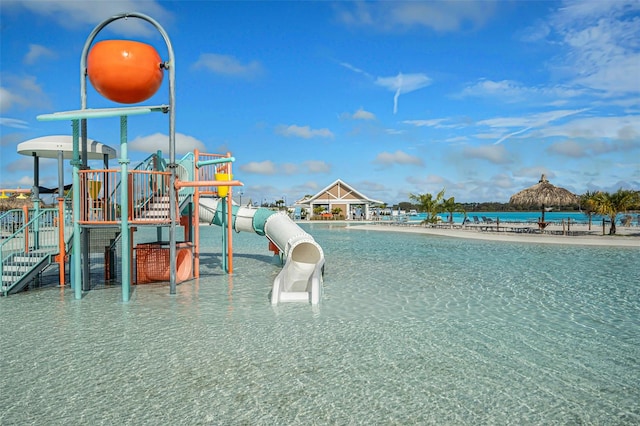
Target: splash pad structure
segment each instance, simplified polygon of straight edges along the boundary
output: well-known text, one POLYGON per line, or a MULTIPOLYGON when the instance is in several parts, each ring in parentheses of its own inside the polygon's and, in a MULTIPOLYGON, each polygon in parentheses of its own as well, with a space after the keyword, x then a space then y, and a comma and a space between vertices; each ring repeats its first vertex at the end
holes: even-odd
MULTIPOLYGON (((216 220, 210 222, 222 226, 222 267, 229 274, 233 273, 232 231, 246 230, 239 223, 253 217, 253 231, 268 238, 270 247, 285 265, 273 285, 272 304, 282 301, 308 301, 312 304, 319 303, 324 265, 324 255, 319 245, 287 216, 278 217, 266 209, 243 212, 246 217, 237 217, 232 201, 232 188, 243 184, 233 178, 232 164, 235 160, 231 155, 191 153, 177 162, 175 152, 175 59, 169 36, 155 20, 141 13, 127 13, 113 16, 99 24, 87 38, 82 52, 80 81, 81 109, 37 116, 40 121, 71 120, 73 152, 71 160, 73 179, 72 191, 73 239, 70 266, 71 285, 76 299, 81 299, 87 287, 89 248, 89 236, 92 229, 117 228, 121 251, 121 269, 122 301, 129 302, 135 258, 136 282, 170 281, 170 294, 176 294, 176 283, 199 276, 199 232, 201 196, 216 197, 216 220), (159 151, 134 168, 129 169, 127 124, 129 117, 158 112, 169 115, 169 160, 165 161, 159 151), (90 170, 87 166, 87 120, 117 116, 120 120, 120 170, 90 170), (151 45, 127 40, 110 40, 93 43, 100 31, 111 22, 129 18, 142 19, 155 27, 164 38, 169 58, 165 63, 151 45), (87 77, 100 95, 116 103, 135 104, 151 98, 162 85, 163 75, 168 71, 168 104, 94 109, 87 108, 87 77), (138 226, 157 226, 158 242, 133 246, 133 235, 138 226), (183 225, 185 241, 177 242, 176 228, 183 225), (161 240, 161 227, 169 227, 169 242, 161 240)), ((105 252, 105 264, 113 265, 105 252)))
MULTIPOLYGON (((122 251, 122 299, 126 302, 130 299, 132 246, 132 233, 135 229, 136 216, 133 211, 133 176, 129 169, 127 125, 128 117, 157 112, 169 114, 169 161, 161 176, 155 177, 165 182, 169 214, 165 217, 147 222, 169 227, 169 242, 168 247, 170 294, 176 294, 176 226, 178 219, 176 185, 175 130, 175 55, 168 35, 159 23, 147 15, 133 12, 113 16, 98 24, 87 38, 81 55, 80 80, 81 109, 37 116, 40 121, 71 120, 73 130, 73 157, 71 161, 73 168, 73 250, 71 265, 72 286, 75 290, 75 297, 81 300, 83 288, 82 276, 88 276, 88 270, 82 270, 82 259, 88 258, 88 227, 95 218, 87 217, 86 191, 93 176, 86 171, 87 120, 108 117, 120 117, 120 158, 119 182, 114 181, 114 185, 120 188, 119 200, 105 200, 103 206, 114 205, 112 215, 105 206, 101 220, 104 224, 119 225, 122 251), (166 45, 169 59, 164 63, 154 48, 143 43, 125 40, 111 40, 98 42, 91 48, 99 32, 114 21, 132 18, 141 19, 151 24, 161 35, 166 45), (132 104, 144 101, 154 95, 162 83, 164 71, 168 71, 168 104, 153 106, 140 106, 93 109, 87 108, 87 91, 86 80, 88 76, 98 93, 115 102, 132 104)), ((106 176, 118 171, 102 170, 105 181, 110 181, 106 176)), ((94 204, 98 191, 94 191, 92 196, 94 204)), ((240 185, 239 181, 228 184, 240 185)))

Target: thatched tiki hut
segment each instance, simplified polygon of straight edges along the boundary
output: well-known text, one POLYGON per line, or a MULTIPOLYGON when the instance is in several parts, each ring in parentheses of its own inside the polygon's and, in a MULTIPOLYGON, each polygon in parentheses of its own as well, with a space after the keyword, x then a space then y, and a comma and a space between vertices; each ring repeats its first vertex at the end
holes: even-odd
POLYGON ((26 206, 30 207, 34 203, 30 197, 26 197, 22 198, 18 196, 4 197, 0 196, 0 212, 7 211, 13 209, 20 209, 26 206))
POLYGON ((563 188, 554 186, 549 182, 543 173, 538 183, 513 195, 510 199, 509 203, 515 205, 524 206, 528 206, 532 208, 541 208, 542 212, 542 216, 541 221, 544 222, 544 218, 545 206, 565 206, 578 204, 579 200, 578 196, 563 188))

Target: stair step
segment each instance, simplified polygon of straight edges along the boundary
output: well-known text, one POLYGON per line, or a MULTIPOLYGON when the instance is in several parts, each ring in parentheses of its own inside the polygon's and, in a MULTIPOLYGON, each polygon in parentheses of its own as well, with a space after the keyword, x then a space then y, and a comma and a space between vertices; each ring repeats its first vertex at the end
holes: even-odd
POLYGON ((28 272, 36 262, 27 265, 25 264, 21 265, 9 264, 3 266, 3 271, 10 272, 28 272))
POLYGON ((150 211, 146 211, 144 214, 145 217, 163 217, 167 216, 168 212, 167 211, 151 210, 150 211))
POLYGON ((43 253, 44 254, 34 255, 33 256, 27 255, 17 255, 12 258, 11 261, 14 264, 33 264, 37 263, 42 259, 48 255, 43 253))

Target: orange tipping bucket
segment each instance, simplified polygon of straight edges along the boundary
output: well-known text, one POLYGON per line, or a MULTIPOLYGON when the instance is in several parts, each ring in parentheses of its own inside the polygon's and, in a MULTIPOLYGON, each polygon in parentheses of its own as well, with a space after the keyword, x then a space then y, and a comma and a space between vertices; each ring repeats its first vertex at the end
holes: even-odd
MULTIPOLYGON (((137 271, 137 284, 143 284, 153 282, 165 282, 170 280, 170 273, 169 248, 161 247, 151 244, 142 244, 137 247, 137 261, 136 265, 137 271)), ((190 248, 178 248, 176 255, 176 282, 182 282, 190 278, 192 273, 192 254, 190 248)))
MULTIPOLYGON (((228 181, 232 180, 233 176, 232 174, 226 173, 215 173, 215 179, 219 181, 228 181)), ((220 197, 225 197, 228 195, 229 187, 227 186, 219 186, 217 189, 219 198, 220 197)))

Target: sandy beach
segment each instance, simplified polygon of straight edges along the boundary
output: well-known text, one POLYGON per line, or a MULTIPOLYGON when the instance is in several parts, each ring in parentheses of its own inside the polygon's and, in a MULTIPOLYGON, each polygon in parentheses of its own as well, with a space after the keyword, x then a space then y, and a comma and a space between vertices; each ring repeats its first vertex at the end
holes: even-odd
POLYGON ((494 228, 488 229, 484 227, 470 225, 465 227, 458 226, 450 227, 443 225, 436 227, 426 227, 422 225, 404 224, 395 224, 388 222, 370 222, 360 225, 351 223, 348 229, 356 231, 406 232, 459 238, 532 243, 581 245, 596 246, 629 247, 640 248, 640 227, 636 226, 626 227, 620 226, 616 228, 617 234, 612 236, 608 235, 609 229, 608 224, 605 231, 607 235, 602 235, 602 225, 593 225, 589 231, 587 224, 572 224, 570 230, 563 229, 562 225, 552 224, 547 227, 544 233, 534 232, 517 232, 510 229, 524 230, 528 227, 532 229, 535 225, 519 228, 507 223, 502 225, 503 229, 498 231, 494 228))

